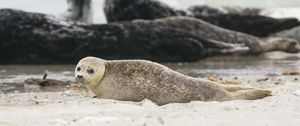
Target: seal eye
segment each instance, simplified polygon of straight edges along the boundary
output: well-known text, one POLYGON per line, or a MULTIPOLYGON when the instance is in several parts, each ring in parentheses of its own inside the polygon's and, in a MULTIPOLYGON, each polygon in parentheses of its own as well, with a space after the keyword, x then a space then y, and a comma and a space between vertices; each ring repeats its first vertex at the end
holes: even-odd
POLYGON ((89 69, 88 68, 87 73, 92 74, 94 73, 94 70, 93 69, 89 69))
POLYGON ((80 71, 82 69, 79 67, 77 67, 77 71, 80 71))

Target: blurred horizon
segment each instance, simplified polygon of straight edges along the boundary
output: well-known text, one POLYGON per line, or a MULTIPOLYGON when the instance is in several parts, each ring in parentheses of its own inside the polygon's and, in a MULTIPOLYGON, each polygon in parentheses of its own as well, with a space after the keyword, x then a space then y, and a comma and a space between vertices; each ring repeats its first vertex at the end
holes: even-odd
MULTIPOLYGON (((225 0, 158 0, 165 3, 175 8, 182 9, 187 9, 189 6, 194 5, 207 5, 215 7, 230 6, 249 7, 268 8, 266 9, 277 8, 290 8, 288 7, 295 8, 300 8, 300 0, 245 0, 229 0, 231 1, 225 0)), ((3 8, 7 8, 20 9, 26 11, 43 13, 53 15, 59 17, 61 17, 67 9, 67 5, 66 0, 53 0, 49 1, 33 0, 23 0, 25 1, 17 0, 0 0, 0 9, 3 8)), ((94 15, 93 20, 94 23, 106 23, 106 20, 103 11, 103 4, 104 0, 93 0, 94 15)))

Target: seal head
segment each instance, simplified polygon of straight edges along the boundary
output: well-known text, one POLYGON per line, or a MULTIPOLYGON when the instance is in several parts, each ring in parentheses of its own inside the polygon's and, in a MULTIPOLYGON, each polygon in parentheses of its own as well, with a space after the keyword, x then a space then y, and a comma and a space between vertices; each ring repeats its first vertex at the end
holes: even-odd
POLYGON ((88 88, 93 89, 99 84, 105 73, 106 65, 106 61, 95 57, 88 57, 81 59, 77 65, 75 69, 75 77, 76 81, 77 81, 83 84, 88 87, 88 88))
POLYGON ((263 42, 261 42, 263 49, 264 47, 264 52, 275 51, 282 51, 290 53, 296 53, 300 52, 300 42, 295 39, 289 38, 272 37, 270 37, 268 38, 263 39, 262 38, 263 42))

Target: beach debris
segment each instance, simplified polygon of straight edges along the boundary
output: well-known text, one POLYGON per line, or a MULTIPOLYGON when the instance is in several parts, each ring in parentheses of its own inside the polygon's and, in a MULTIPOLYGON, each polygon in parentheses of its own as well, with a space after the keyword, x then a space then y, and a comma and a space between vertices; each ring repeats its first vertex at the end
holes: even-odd
POLYGON ((266 76, 272 77, 279 76, 277 73, 270 73, 266 74, 266 76))
POLYGON ((283 75, 287 75, 285 76, 290 75, 300 75, 300 70, 286 70, 288 71, 285 71, 281 74, 283 75))
POLYGON ((38 85, 42 87, 51 86, 66 85, 71 85, 69 81, 64 82, 66 81, 64 81, 51 79, 42 79, 30 78, 28 79, 27 79, 24 81, 25 85, 38 85))
POLYGON ((239 85, 242 83, 240 81, 236 80, 224 80, 221 78, 211 77, 206 78, 211 81, 223 84, 228 85, 239 85))
POLYGON ((46 79, 48 74, 46 73, 48 72, 45 72, 43 78, 44 81, 46 79))
POLYGON ((274 79, 274 84, 277 85, 285 84, 283 83, 285 82, 281 79, 276 79, 275 81, 274 79))
POLYGON ((67 81, 52 79, 47 79, 48 74, 49 73, 45 72, 42 78, 43 79, 34 78, 30 78, 25 80, 24 83, 26 85, 38 85, 42 87, 57 86, 71 86, 73 89, 73 86, 75 90, 76 86, 77 88, 79 84, 75 83, 77 82, 67 81))
POLYGON ((258 79, 257 78, 256 82, 268 81, 269 79, 267 76, 266 78, 258 79))

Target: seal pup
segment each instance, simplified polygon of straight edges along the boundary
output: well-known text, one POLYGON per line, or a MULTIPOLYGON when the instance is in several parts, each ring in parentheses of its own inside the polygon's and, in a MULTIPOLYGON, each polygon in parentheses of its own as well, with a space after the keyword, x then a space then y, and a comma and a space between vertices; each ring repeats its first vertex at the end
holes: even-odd
POLYGON ((99 98, 120 100, 127 101, 141 101, 145 99, 149 99, 159 105, 162 105, 170 103, 185 103, 196 100, 205 101, 221 101, 241 99, 250 100, 263 98, 271 95, 271 92, 267 90, 248 88, 232 85, 224 85, 210 81, 187 76, 174 71, 162 65, 150 61, 142 60, 105 60, 94 57, 87 57, 80 60, 75 69, 75 76, 76 80, 84 85, 99 98))

